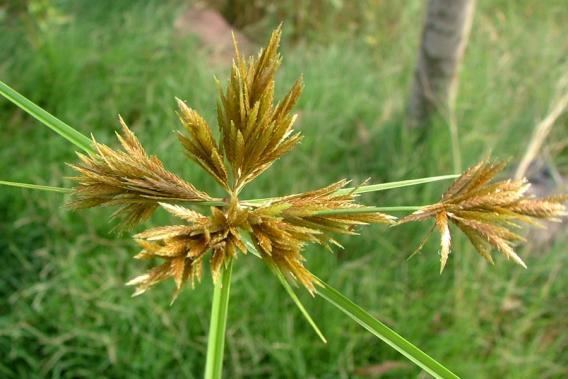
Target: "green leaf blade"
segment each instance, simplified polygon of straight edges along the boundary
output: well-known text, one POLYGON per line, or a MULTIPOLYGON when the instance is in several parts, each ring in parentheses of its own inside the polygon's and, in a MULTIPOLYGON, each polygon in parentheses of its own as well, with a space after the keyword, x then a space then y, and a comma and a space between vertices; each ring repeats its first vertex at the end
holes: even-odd
POLYGON ((45 125, 87 153, 92 153, 91 140, 86 136, 54 116, 25 97, 0 80, 0 94, 45 125))
POLYGON ((381 322, 326 283, 318 279, 321 285, 317 292, 320 296, 332 304, 377 337, 402 354, 411 361, 436 378, 447 379, 458 379, 460 378, 445 367, 381 322))

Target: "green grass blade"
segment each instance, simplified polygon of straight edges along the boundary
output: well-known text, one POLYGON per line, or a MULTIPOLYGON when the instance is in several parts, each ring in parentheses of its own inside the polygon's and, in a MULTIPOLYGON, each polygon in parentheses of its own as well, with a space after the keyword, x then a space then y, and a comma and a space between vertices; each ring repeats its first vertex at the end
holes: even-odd
MULTIPOLYGON (((341 189, 336 192, 336 194, 341 195, 347 194, 352 192, 358 194, 373 192, 375 192, 392 189, 417 185, 458 178, 460 176, 456 174, 449 174, 451 175, 446 175, 399 181, 391 182, 348 188, 341 189)), ((242 203, 246 205, 258 206, 262 204, 277 199, 275 198, 262 198, 260 199, 256 199, 244 200, 242 203)))
POLYGON ((215 285, 211 313, 208 341, 206 365, 204 379, 221 379, 223 370, 223 361, 225 337, 229 300, 233 261, 231 259, 228 265, 222 273, 222 277, 219 282, 215 285))
MULTIPOLYGON (((297 296, 290 284, 279 269, 273 265, 268 265, 283 286, 288 294, 308 323, 323 342, 328 343, 325 337, 313 319, 300 300, 297 296)), ((251 253, 259 258, 261 258, 260 254, 254 243, 250 237, 250 235, 247 231, 241 230, 241 237, 247 248, 251 253)))
POLYGON ((0 94, 28 113, 42 123, 56 132, 79 148, 88 153, 92 153, 91 142, 89 138, 43 109, 1 81, 0 82, 0 94))
POLYGON ((40 185, 23 183, 6 181, 1 181, 0 179, 0 185, 15 187, 29 189, 47 191, 62 193, 70 193, 71 189, 68 188, 40 185))
POLYGON ((317 291, 319 295, 332 304, 377 337, 402 354, 411 361, 436 378, 451 379, 460 378, 452 372, 391 329, 376 319, 363 309, 344 296, 326 283, 318 279, 322 285, 317 291))

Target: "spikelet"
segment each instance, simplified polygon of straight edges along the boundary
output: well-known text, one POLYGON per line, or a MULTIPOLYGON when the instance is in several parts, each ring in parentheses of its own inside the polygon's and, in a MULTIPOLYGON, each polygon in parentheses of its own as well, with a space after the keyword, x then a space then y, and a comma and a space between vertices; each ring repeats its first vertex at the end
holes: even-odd
POLYGON ((492 264, 493 262, 490 252, 493 247, 509 259, 526 268, 525 264, 513 249, 515 243, 525 240, 510 229, 517 228, 519 222, 538 224, 538 219, 545 219, 557 221, 566 214, 566 196, 557 196, 538 199, 527 195, 529 184, 526 180, 506 180, 492 183, 493 179, 507 166, 505 162, 492 163, 485 160, 465 171, 447 190, 439 203, 423 208, 416 212, 399 220, 398 224, 433 219, 441 235, 441 272, 444 268, 450 251, 451 238, 449 228, 450 222, 463 232, 480 255, 492 264))
POLYGON ((294 133, 292 129, 296 116, 290 113, 303 88, 302 80, 298 79, 280 103, 274 105, 275 75, 281 61, 278 49, 282 30, 278 28, 273 32, 266 48, 262 50, 256 58, 251 58, 247 61, 240 54, 235 40, 235 56, 230 77, 226 91, 219 90, 220 99, 217 107, 219 128, 221 135, 221 145, 225 156, 230 165, 234 181, 233 189, 237 193, 249 182, 266 170, 277 159, 292 149, 301 140, 300 133, 294 133))
POLYGON ((249 223, 252 229, 252 233, 264 259, 275 265, 283 272, 303 285, 314 295, 316 283, 313 276, 304 266, 305 259, 301 253, 306 244, 313 243, 319 244, 331 249, 331 244, 341 246, 333 238, 333 234, 356 234, 354 229, 358 226, 374 223, 392 223, 393 217, 378 212, 368 213, 362 213, 352 212, 362 207, 355 202, 354 192, 343 194, 337 191, 348 185, 349 181, 343 180, 323 188, 303 193, 275 199, 268 204, 260 207, 251 212, 249 223))
POLYGON ((114 215, 120 218, 124 227, 130 227, 149 218, 156 208, 159 201, 206 201, 212 199, 205 193, 200 191, 174 174, 165 169, 161 161, 156 156, 148 156, 143 147, 121 118, 119 118, 122 129, 122 135, 116 133, 123 150, 116 150, 97 142, 93 138, 93 143, 96 153, 92 155, 78 154, 81 162, 70 166, 80 174, 73 179, 77 183, 73 190, 73 198, 69 204, 71 208, 88 208, 101 205, 117 206, 118 208, 114 215))
POLYGON ((176 285, 173 302, 184 284, 189 280, 193 286, 195 282, 201 280, 203 258, 211 251, 210 265, 214 281, 218 280, 221 268, 237 255, 237 251, 246 252, 246 248, 241 240, 238 228, 248 228, 247 219, 247 213, 243 210, 237 209, 238 205, 234 202, 225 213, 218 208, 211 208, 211 215, 207 216, 192 210, 176 205, 160 203, 163 208, 174 216, 183 220, 186 224, 152 228, 133 236, 143 250, 134 258, 141 259, 159 258, 166 261, 146 273, 131 280, 126 284, 136 286, 135 296, 140 295, 159 282, 172 277, 176 285))
POLYGON ((319 243, 317 236, 320 232, 315 229, 300 227, 287 222, 277 217, 262 214, 264 210, 256 210, 251 216, 251 225, 252 235, 257 245, 263 259, 269 263, 275 265, 288 277, 299 282, 311 293, 315 294, 315 281, 313 275, 305 268, 304 263, 305 259, 302 254, 302 250, 307 243, 319 243))
POLYGON ((327 246, 329 242, 337 244, 329 235, 333 233, 342 234, 355 234, 354 230, 355 226, 381 223, 388 224, 393 222, 393 217, 379 212, 365 213, 358 213, 357 209, 363 207, 355 202, 355 196, 354 192, 346 193, 337 192, 350 183, 346 179, 319 189, 274 200, 265 210, 275 212, 285 220, 294 225, 314 229, 320 232, 317 242, 327 246))
POLYGON ((206 121, 195 111, 191 109, 181 100, 177 99, 180 119, 189 136, 179 133, 178 137, 185 150, 187 155, 201 166, 220 184, 226 189, 229 189, 227 174, 222 156, 213 137, 210 129, 206 121))

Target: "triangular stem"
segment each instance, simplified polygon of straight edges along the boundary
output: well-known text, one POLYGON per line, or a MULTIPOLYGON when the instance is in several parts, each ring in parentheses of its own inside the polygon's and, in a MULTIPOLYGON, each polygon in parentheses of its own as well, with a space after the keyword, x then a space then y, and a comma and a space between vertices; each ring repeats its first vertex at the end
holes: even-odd
POLYGON ((225 338, 229 300, 232 271, 232 258, 221 274, 221 277, 215 285, 212 305, 208 341, 206 365, 204 379, 221 379, 223 370, 223 361, 225 338))

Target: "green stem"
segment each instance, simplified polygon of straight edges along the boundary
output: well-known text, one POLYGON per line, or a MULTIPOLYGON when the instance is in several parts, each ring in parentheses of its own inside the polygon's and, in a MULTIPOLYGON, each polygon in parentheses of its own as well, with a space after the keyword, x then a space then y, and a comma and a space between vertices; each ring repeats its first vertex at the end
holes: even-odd
POLYGON ((233 263, 231 259, 220 276, 222 276, 215 286, 214 290, 209 331, 208 342, 206 365, 204 379, 220 379, 222 376, 225 335, 229 302, 229 298, 233 263))
POLYGON ((405 187, 429 183, 438 181, 454 179, 460 176, 456 174, 450 174, 439 176, 429 177, 399 181, 375 184, 371 185, 366 185, 357 187, 340 189, 335 193, 340 194, 347 194, 353 191, 353 193, 358 194, 381 191, 386 190, 405 187))
POLYGON ((66 188, 41 185, 32 184, 15 182, 5 181, 1 181, 0 179, 0 185, 15 187, 29 189, 47 191, 62 193, 70 193, 72 189, 66 188))
POLYGON ((194 203, 197 205, 207 206, 218 207, 223 207, 227 205, 226 202, 225 202, 221 200, 217 201, 213 200, 215 201, 195 201, 194 203))
POLYGON ((318 279, 320 286, 317 291, 319 295, 339 309, 374 335, 402 354, 411 361, 436 378, 449 379, 459 379, 459 377, 394 331, 337 291, 326 283, 318 279))
MULTIPOLYGON (((366 207, 352 208, 327 210, 316 212, 315 215, 329 215, 352 214, 356 214, 380 212, 392 212, 415 211, 426 206, 403 206, 381 207, 368 206, 366 207)), ((48 186, 33 184, 4 181, 0 181, 0 185, 37 190, 49 191, 61 193, 70 193, 73 189, 68 188, 48 186)), ((222 199, 214 199, 210 201, 190 201, 196 205, 220 207, 227 205, 222 199)), ((171 198, 172 199, 164 199, 156 198, 156 200, 167 201, 165 200, 174 201, 186 202, 188 200, 171 198)), ((247 206, 246 202, 242 202, 247 206)))
MULTIPOLYGON (((392 189, 417 185, 439 181, 453 179, 454 179, 460 176, 457 174, 449 174, 451 175, 446 175, 399 181, 376 184, 342 189, 336 191, 335 195, 343 195, 351 193, 358 194, 373 192, 375 192, 392 189)), ((267 198, 244 200, 241 204, 253 206, 259 206, 265 203, 280 199, 276 197, 271 198, 267 198)))
POLYGON ((314 213, 314 215, 333 215, 356 214, 370 213, 381 212, 416 211, 425 207, 426 206, 403 206, 383 207, 365 206, 367 207, 350 208, 336 209, 319 211, 314 213))

